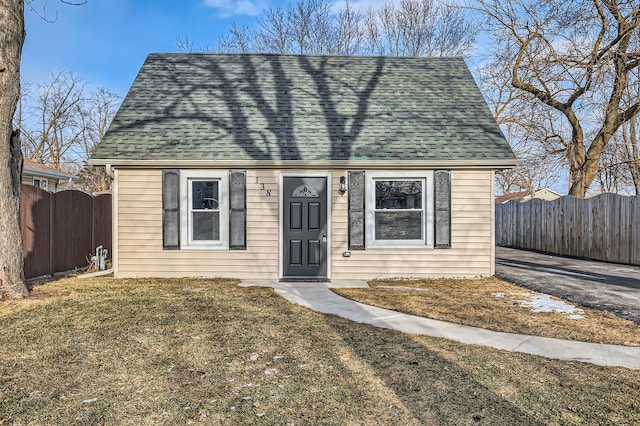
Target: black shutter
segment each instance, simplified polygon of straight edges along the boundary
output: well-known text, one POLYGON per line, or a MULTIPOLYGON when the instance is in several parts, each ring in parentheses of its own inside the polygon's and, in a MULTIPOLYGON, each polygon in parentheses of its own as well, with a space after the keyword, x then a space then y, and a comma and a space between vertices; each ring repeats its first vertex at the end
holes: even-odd
POLYGON ((229 248, 233 250, 246 250, 246 171, 233 170, 230 172, 229 187, 229 199, 230 217, 229 240, 230 244, 229 248))
POLYGON ((180 246, 180 191, 179 187, 180 183, 180 179, 179 170, 162 170, 162 197, 163 219, 163 249, 168 250, 178 250, 180 246))
POLYGON ((434 248, 451 248, 451 191, 450 170, 436 170, 434 173, 434 189, 435 194, 434 201, 434 207, 435 211, 434 220, 434 248))
POLYGON ((351 250, 365 250, 365 171, 350 171, 348 174, 348 228, 348 248, 351 250))

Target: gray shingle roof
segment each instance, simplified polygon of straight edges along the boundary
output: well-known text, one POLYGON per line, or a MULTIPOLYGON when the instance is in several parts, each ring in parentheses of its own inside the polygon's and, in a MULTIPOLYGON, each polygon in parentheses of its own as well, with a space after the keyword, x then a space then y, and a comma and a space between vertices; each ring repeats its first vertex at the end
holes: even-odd
POLYGON ((256 54, 149 54, 107 133, 93 155, 93 159, 150 160, 415 160, 423 161, 474 160, 515 160, 513 153, 494 120, 462 58, 333 57, 256 54))

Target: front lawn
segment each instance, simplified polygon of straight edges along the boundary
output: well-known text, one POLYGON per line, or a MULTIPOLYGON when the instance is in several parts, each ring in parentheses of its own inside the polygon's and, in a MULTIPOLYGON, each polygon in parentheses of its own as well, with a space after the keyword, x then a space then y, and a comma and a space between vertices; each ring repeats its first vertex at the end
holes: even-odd
POLYGON ((640 420, 640 371, 553 360, 392 331, 320 314, 287 302, 268 288, 239 288, 232 280, 98 279, 67 279, 34 288, 34 297, 24 301, 0 303, 0 424, 262 424, 269 425, 474 424, 498 425, 533 424, 638 424, 640 420))
POLYGON ((640 346, 640 326, 631 321, 620 318, 611 313, 579 306, 516 286, 495 278, 475 279, 391 280, 369 281, 370 289, 333 289, 340 295, 363 303, 424 317, 503 332, 523 334, 589 342, 636 346, 640 346), (540 307, 563 309, 578 308, 576 312, 535 312, 533 308, 521 303, 542 302, 540 307), (558 306, 549 306, 554 303, 558 306))

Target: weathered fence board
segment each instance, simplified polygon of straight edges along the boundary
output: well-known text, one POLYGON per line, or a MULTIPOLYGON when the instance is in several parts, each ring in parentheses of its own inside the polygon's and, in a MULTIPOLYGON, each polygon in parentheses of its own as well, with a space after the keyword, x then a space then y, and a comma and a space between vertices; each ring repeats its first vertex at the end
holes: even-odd
POLYGON ((588 199, 579 199, 569 196, 563 197, 553 201, 545 201, 536 199, 523 203, 513 201, 496 205, 496 241, 498 245, 619 263, 640 265, 640 202, 637 197, 628 197, 615 194, 604 194, 588 199))
POLYGON ((63 191, 53 194, 54 201, 53 226, 53 243, 52 247, 53 257, 53 270, 58 271, 67 271, 79 266, 84 266, 88 264, 86 259, 87 255, 93 252, 92 243, 93 197, 80 191, 63 191))
POLYGON ((87 259, 95 250, 100 244, 111 252, 111 194, 105 194, 95 197, 80 191, 63 191, 56 193, 50 193, 30 185, 21 185, 21 226, 22 230, 25 278, 29 278, 61 272, 88 265, 87 259))
POLYGON ((50 260, 51 224, 51 214, 52 194, 46 191, 30 185, 23 185, 21 189, 21 207, 20 212, 22 236, 23 240, 24 268, 25 277, 28 278, 49 274, 51 270, 50 260))
POLYGON ((94 249, 100 245, 108 249, 111 256, 112 240, 112 194, 101 194, 93 198, 94 205, 93 212, 93 239, 91 247, 94 249))

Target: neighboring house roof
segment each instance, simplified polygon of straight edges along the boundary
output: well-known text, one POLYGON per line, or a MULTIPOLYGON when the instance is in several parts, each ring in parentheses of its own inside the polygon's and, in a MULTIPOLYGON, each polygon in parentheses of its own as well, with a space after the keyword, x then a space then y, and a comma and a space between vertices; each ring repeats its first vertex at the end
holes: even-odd
POLYGON ((524 191, 513 193, 509 193, 505 194, 495 197, 495 203, 502 204, 512 200, 516 201, 521 202, 527 201, 533 199, 539 199, 550 200, 557 199, 563 196, 555 191, 554 191, 549 188, 544 188, 534 191, 524 191))
POLYGON ((70 173, 67 173, 31 160, 25 158, 23 165, 23 174, 33 175, 43 177, 62 180, 73 180, 77 179, 77 176, 70 173))
POLYGON ((520 192, 503 194, 499 196, 495 197, 495 203, 501 204, 512 200, 516 201, 520 201, 525 197, 531 194, 531 191, 522 191, 520 192))
POLYGON ((459 58, 423 58, 246 54, 149 54, 104 138, 93 154, 92 164, 127 164, 137 160, 152 161, 198 160, 203 161, 280 161, 284 160, 333 161, 383 160, 433 162, 469 162, 513 167, 517 160, 490 112, 463 59, 459 58))
POLYGON ((522 201, 527 201, 531 199, 541 199, 551 201, 562 197, 561 194, 549 188, 544 188, 537 190, 532 194, 525 197, 522 201))

